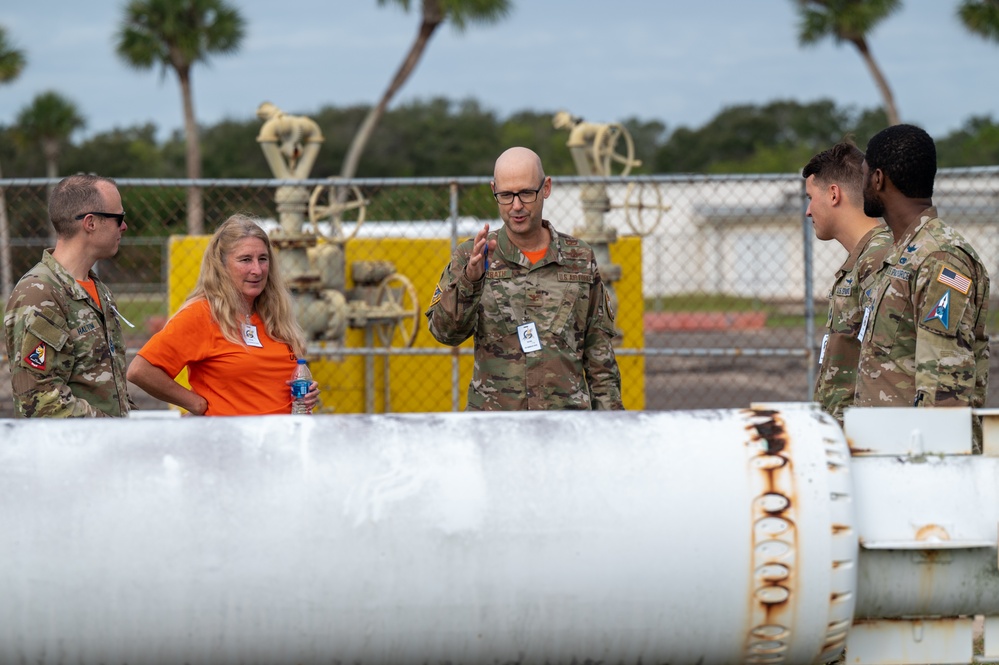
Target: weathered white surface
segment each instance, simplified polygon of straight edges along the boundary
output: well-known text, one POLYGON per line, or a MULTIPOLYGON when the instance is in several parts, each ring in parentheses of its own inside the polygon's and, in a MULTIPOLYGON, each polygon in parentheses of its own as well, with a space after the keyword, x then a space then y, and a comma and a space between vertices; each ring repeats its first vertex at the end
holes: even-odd
MULTIPOLYGON (((285 417, 96 421, 0 421, 0 662, 63 663, 566 663, 590 660, 620 663, 730 663, 744 660, 751 614, 753 510, 762 475, 746 461, 759 457, 760 442, 750 414, 736 410, 662 413, 543 413, 285 417)), ((829 419, 801 410, 783 414, 787 454, 793 455, 797 538, 804 544, 793 559, 792 597, 781 655, 784 662, 810 662, 820 655, 827 628, 831 569, 827 453, 847 451, 841 434, 829 419)))
POLYGON ((882 663, 896 665, 919 665, 929 663, 973 663, 973 617, 962 618, 924 619, 908 621, 859 621, 851 630, 846 661, 850 665, 855 664, 882 663))
POLYGON ((868 456, 887 455, 891 456, 952 455, 970 455, 972 451, 972 409, 968 407, 907 408, 903 407, 849 407, 844 412, 844 429, 854 456, 868 456))
MULTIPOLYGON (((999 614, 999 565, 997 561, 997 540, 999 536, 999 458, 986 456, 929 454, 918 456, 894 456, 854 457, 851 465, 857 504, 856 517, 860 549, 856 617, 875 618, 911 616, 999 614)), ((914 413, 945 411, 936 409, 911 409, 914 413)))

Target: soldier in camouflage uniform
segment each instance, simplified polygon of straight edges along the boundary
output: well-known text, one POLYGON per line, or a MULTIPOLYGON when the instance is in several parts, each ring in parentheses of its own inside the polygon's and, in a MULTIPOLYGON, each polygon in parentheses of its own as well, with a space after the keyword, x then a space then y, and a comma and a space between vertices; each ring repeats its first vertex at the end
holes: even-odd
MULTIPOLYGON (((936 169, 936 150, 932 139, 924 130, 907 124, 887 128, 870 139, 864 165, 864 205, 867 215, 884 217, 895 238, 893 249, 888 253, 872 286, 865 291, 865 320, 860 332, 862 343, 856 398, 857 406, 984 406, 990 357, 986 327, 990 278, 975 249, 955 230, 939 219, 931 200, 936 169)), ((974 446, 980 450, 981 435, 980 422, 976 417, 974 446)))
POLYGON ((44 251, 41 261, 20 279, 7 302, 4 323, 15 413, 19 417, 110 417, 127 415, 130 409, 125 376, 125 347, 117 307, 110 291, 91 270, 96 261, 116 255, 122 233, 126 228, 121 200, 114 181, 94 175, 79 174, 60 180, 49 197, 49 214, 57 236, 55 249, 44 251))
POLYGON ((475 365, 467 402, 468 410, 623 409, 620 375, 611 342, 615 332, 609 297, 601 281, 593 251, 586 243, 556 231, 542 216, 543 202, 551 192, 551 181, 544 173, 539 156, 525 148, 510 148, 497 159, 492 186, 504 227, 490 234, 488 223, 473 239, 460 244, 443 273, 427 311, 430 332, 441 343, 455 346, 474 335, 475 365))
POLYGON ((819 240, 837 240, 848 252, 847 259, 839 269, 828 297, 830 301, 826 329, 819 354, 819 369, 814 389, 814 399, 842 425, 844 409, 853 404, 860 351, 858 335, 862 320, 861 285, 873 276, 892 244, 891 232, 880 220, 866 216, 863 211, 863 184, 862 165, 865 155, 852 143, 843 142, 815 155, 803 169, 807 195, 810 201, 806 214, 812 218, 814 231, 819 240))

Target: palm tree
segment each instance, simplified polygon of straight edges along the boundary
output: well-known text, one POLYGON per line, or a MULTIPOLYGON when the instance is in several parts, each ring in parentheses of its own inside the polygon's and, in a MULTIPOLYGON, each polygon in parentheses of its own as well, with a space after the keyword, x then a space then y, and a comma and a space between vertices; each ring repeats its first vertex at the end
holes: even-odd
MULTIPOLYGON (((15 129, 15 136, 25 146, 40 145, 46 164, 46 175, 50 180, 58 177, 58 162, 63 147, 74 132, 85 126, 85 120, 79 113, 74 103, 53 91, 49 91, 37 95, 30 104, 19 112, 15 129)), ((54 229, 50 227, 50 238, 55 241, 54 229)), ((50 195, 54 185, 49 184, 48 191, 50 195)))
POLYGON ((984 38, 999 42, 999 0, 963 0, 958 9, 958 16, 968 30, 984 38))
MULTIPOLYGON (((361 156, 374 129, 394 96, 409 78, 416 67, 434 33, 443 22, 449 20, 456 30, 463 31, 469 23, 493 24, 507 15, 511 7, 511 0, 421 0, 422 12, 421 24, 411 47, 377 105, 370 110, 353 138, 341 168, 341 177, 350 178, 355 175, 361 156)), ((378 0, 378 5, 385 5, 390 1, 408 12, 411 5, 410 0, 378 0)))
MULTIPOLYGON (((4 303, 11 293, 13 282, 9 220, 7 214, 7 209, 4 189, 0 187, 0 256, 2 256, 2 270, 0 270, 0 290, 4 303)), ((0 84, 11 82, 19 76, 25 65, 24 53, 15 47, 8 41, 5 27, 0 24, 0 84)), ((0 168, 0 179, 2 179, 2 168, 0 168)))
MULTIPOLYGON (((222 0, 131 0, 125 8, 125 17, 116 36, 117 40, 116 50, 126 63, 137 69, 149 69, 159 64, 164 75, 168 68, 175 72, 181 87, 186 143, 186 167, 188 179, 201 178, 201 155, 191 87, 191 69, 195 63, 206 62, 211 55, 235 53, 239 49, 245 30, 245 22, 238 10, 228 5, 222 0)), ((204 214, 200 187, 188 188, 188 233, 201 234, 204 230, 204 214)))
POLYGON ((46 164, 46 176, 51 179, 58 177, 58 161, 64 145, 72 134, 85 126, 85 120, 79 113, 75 104, 52 90, 37 95, 30 104, 22 109, 17 116, 16 131, 21 140, 27 145, 40 144, 46 164))
POLYGON ((804 46, 814 44, 826 36, 832 36, 837 43, 848 42, 857 49, 871 73, 883 99, 886 114, 891 125, 900 124, 900 117, 890 87, 873 57, 867 41, 867 36, 877 24, 901 7, 901 0, 795 0, 799 10, 799 43, 804 46))
POLYGON ((17 78, 20 74, 25 64, 24 52, 16 48, 8 41, 6 28, 0 24, 0 83, 7 83, 17 78))

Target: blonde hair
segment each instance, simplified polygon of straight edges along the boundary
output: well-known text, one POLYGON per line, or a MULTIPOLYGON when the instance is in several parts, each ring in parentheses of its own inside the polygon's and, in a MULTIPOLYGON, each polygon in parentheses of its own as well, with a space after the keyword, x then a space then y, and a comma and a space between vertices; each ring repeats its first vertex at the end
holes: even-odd
POLYGON ((184 305, 203 299, 208 303, 213 320, 218 324, 224 337, 231 342, 243 345, 242 330, 242 319, 245 314, 245 299, 233 282, 225 261, 239 241, 250 237, 260 239, 267 248, 269 268, 267 282, 262 292, 255 300, 254 307, 264 324, 267 335, 277 341, 287 343, 298 358, 303 358, 305 353, 305 335, 295 317, 290 296, 281 276, 268 235, 251 217, 236 213, 223 222, 214 233, 204 254, 198 279, 194 288, 184 305))

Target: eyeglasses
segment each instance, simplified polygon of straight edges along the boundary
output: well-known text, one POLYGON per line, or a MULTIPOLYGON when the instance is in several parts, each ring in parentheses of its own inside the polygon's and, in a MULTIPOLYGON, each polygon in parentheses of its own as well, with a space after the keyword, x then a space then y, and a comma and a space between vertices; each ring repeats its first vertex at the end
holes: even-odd
POLYGON ((78 221, 84 219, 86 216, 91 215, 99 216, 105 218, 114 219, 119 227, 125 221, 125 213, 120 213, 90 212, 79 214, 74 219, 78 221))
POLYGON ((523 190, 516 192, 512 192, 506 191, 493 193, 495 199, 499 204, 506 205, 512 204, 514 197, 517 197, 524 204, 532 203, 536 201, 541 190, 545 185, 544 179, 541 184, 537 189, 531 190, 523 190))

